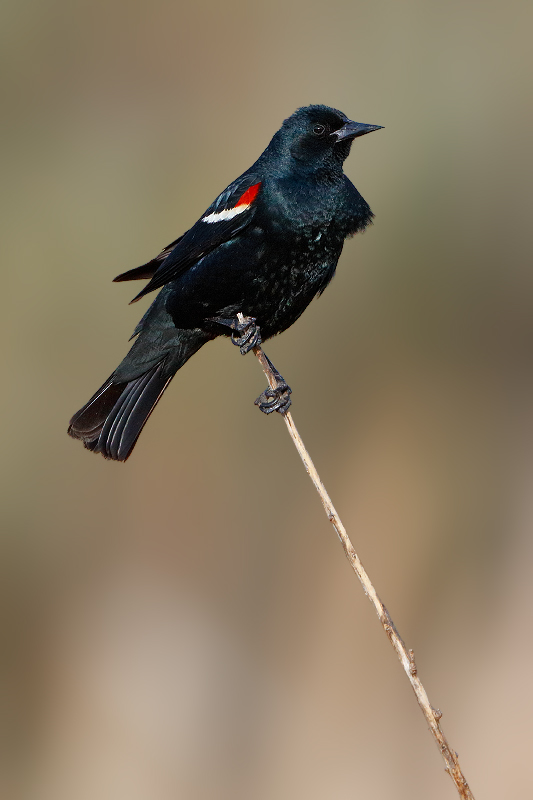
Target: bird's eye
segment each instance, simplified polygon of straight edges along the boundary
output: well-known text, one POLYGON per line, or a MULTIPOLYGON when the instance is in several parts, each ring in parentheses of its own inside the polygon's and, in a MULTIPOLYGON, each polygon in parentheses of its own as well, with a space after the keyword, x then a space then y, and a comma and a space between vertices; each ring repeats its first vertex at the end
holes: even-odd
POLYGON ((324 134, 325 130, 325 126, 321 124, 317 124, 313 126, 313 134, 317 136, 321 136, 324 134))

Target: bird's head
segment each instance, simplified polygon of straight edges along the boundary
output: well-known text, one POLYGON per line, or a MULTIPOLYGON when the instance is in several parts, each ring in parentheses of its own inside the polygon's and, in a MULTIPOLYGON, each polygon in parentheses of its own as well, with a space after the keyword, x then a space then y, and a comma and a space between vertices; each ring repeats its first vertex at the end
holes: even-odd
POLYGON ((299 109, 286 120, 275 138, 279 136, 278 143, 282 148, 285 155, 310 168, 331 167, 340 167, 347 157, 354 139, 383 127, 354 122, 341 112, 324 105, 312 105, 299 109))

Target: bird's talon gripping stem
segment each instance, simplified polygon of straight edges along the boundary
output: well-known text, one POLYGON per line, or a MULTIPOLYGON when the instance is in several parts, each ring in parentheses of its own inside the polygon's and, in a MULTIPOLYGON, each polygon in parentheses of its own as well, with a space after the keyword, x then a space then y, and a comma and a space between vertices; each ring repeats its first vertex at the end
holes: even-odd
POLYGON ((254 402, 264 414, 269 414, 275 411, 285 415, 291 404, 291 400, 290 395, 292 390, 283 380, 274 388, 267 388, 254 402))
POLYGON ((234 345, 239 347, 242 355, 246 354, 255 347, 261 344, 261 339, 260 328, 256 323, 256 319, 252 317, 245 317, 241 315, 233 328, 231 340, 234 345), (240 336, 236 334, 241 334, 240 336))
POLYGON ((286 413, 291 405, 291 396, 292 390, 272 363, 264 351, 261 351, 261 361, 263 358, 266 363, 261 362, 265 373, 269 374, 269 379, 274 385, 270 385, 254 402, 264 414, 269 414, 275 411, 282 414, 286 413))
POLYGON ((264 414, 270 414, 275 411, 285 415, 291 405, 291 389, 261 348, 261 334, 255 318, 245 316, 240 312, 236 318, 213 317, 208 320, 231 330, 231 340, 234 345, 239 347, 243 355, 256 348, 255 352, 258 357, 269 380, 270 385, 254 402, 264 414))
POLYGON ((234 345, 239 347, 242 355, 246 354, 256 346, 261 345, 261 335, 259 326, 256 323, 256 319, 252 317, 246 317, 242 316, 239 318, 228 319, 219 317, 210 318, 209 320, 232 329, 231 340, 234 345))
POLYGON ((250 318, 250 321, 247 328, 243 332, 241 336, 237 336, 236 332, 232 333, 231 341, 234 345, 239 347, 242 355, 246 354, 256 346, 261 344, 261 336, 259 327, 255 324, 255 320, 250 318))

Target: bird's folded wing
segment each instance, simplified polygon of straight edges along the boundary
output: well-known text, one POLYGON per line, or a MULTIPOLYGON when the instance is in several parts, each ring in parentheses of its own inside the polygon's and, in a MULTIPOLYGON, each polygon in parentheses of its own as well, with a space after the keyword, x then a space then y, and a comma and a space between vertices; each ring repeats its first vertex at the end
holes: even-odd
POLYGON ((256 200, 260 190, 261 182, 257 175, 245 174, 229 186, 214 202, 195 225, 181 237, 162 251, 158 256, 146 265, 118 276, 115 280, 126 280, 144 277, 151 277, 150 281, 136 296, 131 302, 135 302, 148 293, 161 287, 173 280, 219 246, 233 238, 249 224, 255 214, 256 200))
POLYGON ((114 282, 119 282, 142 279, 148 279, 152 278, 158 268, 174 248, 183 238, 183 234, 166 247, 154 258, 145 264, 120 274, 113 279, 114 282))

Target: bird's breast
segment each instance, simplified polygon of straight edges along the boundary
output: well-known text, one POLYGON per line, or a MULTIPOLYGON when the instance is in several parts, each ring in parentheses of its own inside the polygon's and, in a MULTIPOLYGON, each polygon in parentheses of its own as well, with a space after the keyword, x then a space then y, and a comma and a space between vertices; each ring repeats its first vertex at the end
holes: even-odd
POLYGON ((302 234, 309 238, 315 233, 328 227, 333 223, 337 215, 339 198, 338 193, 334 188, 327 188, 319 186, 312 182, 289 179, 279 179, 266 186, 264 195, 266 215, 265 221, 269 227, 286 235, 295 234, 302 234))

